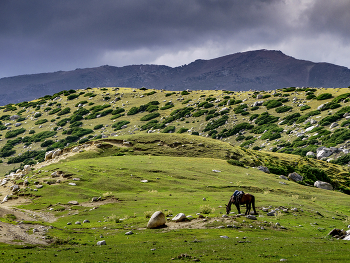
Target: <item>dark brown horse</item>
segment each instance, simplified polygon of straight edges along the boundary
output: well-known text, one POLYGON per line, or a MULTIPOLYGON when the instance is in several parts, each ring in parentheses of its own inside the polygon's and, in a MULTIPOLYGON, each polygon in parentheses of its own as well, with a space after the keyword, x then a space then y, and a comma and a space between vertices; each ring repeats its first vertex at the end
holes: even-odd
POLYGON ((231 197, 228 204, 226 206, 226 213, 228 214, 230 213, 232 204, 235 204, 237 208, 238 212, 239 215, 240 213, 240 205, 246 205, 246 210, 245 215, 247 215, 250 213, 251 207, 253 208, 254 212, 254 214, 257 214, 255 208, 255 198, 253 195, 244 193, 241 198, 239 202, 240 203, 237 203, 234 196, 231 196, 231 197))

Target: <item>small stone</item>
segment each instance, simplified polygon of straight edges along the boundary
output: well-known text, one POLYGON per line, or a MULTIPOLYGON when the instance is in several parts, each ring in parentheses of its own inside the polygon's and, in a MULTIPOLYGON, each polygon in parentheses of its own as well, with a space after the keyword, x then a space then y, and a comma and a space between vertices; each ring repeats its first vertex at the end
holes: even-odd
POLYGON ((80 221, 76 221, 75 224, 77 225, 81 225, 81 222, 80 221))
POLYGON ((90 221, 86 219, 82 222, 85 223, 90 223, 90 221))
POLYGON ((69 201, 68 204, 73 205, 79 205, 78 201, 69 201))
POLYGON ((76 183, 69 183, 69 185, 74 186, 76 186, 76 183))
POLYGON ((126 235, 132 235, 134 233, 131 231, 129 231, 124 234, 126 235))
POLYGON ((223 238, 228 239, 230 237, 223 235, 225 236, 220 236, 220 238, 223 238))
POLYGON ((67 225, 72 225, 72 223, 70 222, 68 222, 67 225))
POLYGON ((99 242, 98 240, 97 245, 106 245, 106 241, 104 240, 100 241, 99 242))

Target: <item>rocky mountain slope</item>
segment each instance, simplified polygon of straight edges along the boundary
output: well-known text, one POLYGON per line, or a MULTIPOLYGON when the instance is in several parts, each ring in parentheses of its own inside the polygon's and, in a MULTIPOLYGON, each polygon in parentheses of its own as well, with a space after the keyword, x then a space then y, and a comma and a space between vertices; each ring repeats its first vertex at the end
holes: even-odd
POLYGON ((350 69, 327 63, 315 63, 310 61, 300 60, 286 55, 279 51, 259 50, 233 54, 209 60, 197 60, 189 64, 174 68, 160 65, 133 65, 121 67, 103 66, 95 68, 77 69, 73 71, 62 71, 51 73, 25 75, 0 79, 0 105, 5 105, 9 103, 17 103, 23 101, 27 101, 64 90, 75 89, 81 89, 89 87, 126 87, 139 88, 144 87, 148 88, 172 90, 208 90, 221 89, 234 91, 245 90, 269 90, 292 86, 307 87, 348 87, 350 83, 350 69))

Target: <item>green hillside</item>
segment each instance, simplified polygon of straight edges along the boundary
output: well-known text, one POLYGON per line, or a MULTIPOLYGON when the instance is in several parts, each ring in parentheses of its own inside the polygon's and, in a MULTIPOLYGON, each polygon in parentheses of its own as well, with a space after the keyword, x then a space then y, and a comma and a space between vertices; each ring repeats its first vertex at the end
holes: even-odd
MULTIPOLYGON (((16 180, 20 188, 0 209, 1 240, 12 237, 8 244, 0 244, 3 262, 12 262, 15 257, 18 262, 42 261, 69 262, 153 262, 186 261, 214 262, 244 260, 259 262, 275 262, 285 259, 289 262, 349 261, 347 242, 326 235, 334 228, 345 229, 349 223, 348 195, 335 191, 329 191, 281 179, 277 174, 263 172, 256 169, 256 165, 266 165, 272 167, 287 167, 293 163, 296 170, 309 166, 326 171, 335 182, 339 174, 344 173, 342 166, 294 155, 250 150, 232 146, 225 142, 199 136, 179 134, 138 134, 98 140, 79 146, 79 151, 67 148, 64 153, 65 158, 56 163, 48 161, 37 165, 23 178, 16 180), (257 221, 238 215, 235 206, 228 217, 223 217, 228 200, 235 189, 253 194, 256 198, 257 221), (163 211, 168 219, 165 228, 155 229, 145 229, 149 218, 156 211, 163 211), (191 217, 185 222, 174 223, 171 219, 179 212, 191 217), (4 232, 10 224, 29 235, 4 232), (95 245, 105 239, 106 245, 95 245), (267 216, 267 211, 275 211, 272 216, 267 216), (5 210, 14 205, 18 208, 11 210, 5 210), (22 185, 26 179, 26 188, 22 185)), ((2 193, 7 188, 1 188, 2 193)))
MULTIPOLYGON (((34 101, 8 105, 1 107, 0 118, 0 159, 2 163, 0 173, 4 175, 27 164, 31 165, 44 160, 45 153, 51 150, 68 147, 101 138, 117 138, 124 135, 155 133, 170 133, 187 134, 197 137, 210 137, 242 148, 255 150, 254 155, 261 151, 297 155, 305 157, 308 152, 316 154, 319 147, 334 147, 335 152, 330 156, 321 159, 346 166, 350 159, 348 154, 350 133, 348 126, 350 122, 349 115, 350 109, 349 103, 350 89, 296 88, 289 88, 273 91, 254 91, 242 92, 220 91, 194 91, 172 92, 160 90, 117 88, 89 88, 85 90, 71 90, 45 96, 34 101)), ((343 167, 341 185, 335 183, 337 188, 346 192, 348 185, 346 178, 347 168, 343 167)), ((308 155, 308 162, 312 162, 313 157, 308 155)), ((330 176, 335 175, 332 171, 330 176)))

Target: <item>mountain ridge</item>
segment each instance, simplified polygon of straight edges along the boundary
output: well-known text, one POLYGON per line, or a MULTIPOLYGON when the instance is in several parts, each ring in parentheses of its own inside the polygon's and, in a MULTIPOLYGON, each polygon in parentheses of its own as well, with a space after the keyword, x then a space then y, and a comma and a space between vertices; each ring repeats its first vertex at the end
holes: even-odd
POLYGON ((318 87, 332 88, 337 87, 348 87, 350 83, 350 69, 325 62, 317 63, 305 60, 300 60, 286 55, 280 51, 272 50, 257 50, 232 54, 208 60, 198 59, 186 65, 173 68, 169 66, 146 64, 117 67, 107 65, 91 68, 77 69, 70 71, 61 71, 9 77, 0 79, 0 105, 5 105, 9 103, 17 103, 21 101, 27 101, 64 90, 77 89, 83 89, 89 87, 124 87, 139 88, 144 87, 148 88, 172 90, 200 90, 219 89, 235 91, 244 90, 269 90, 293 86, 318 87))

